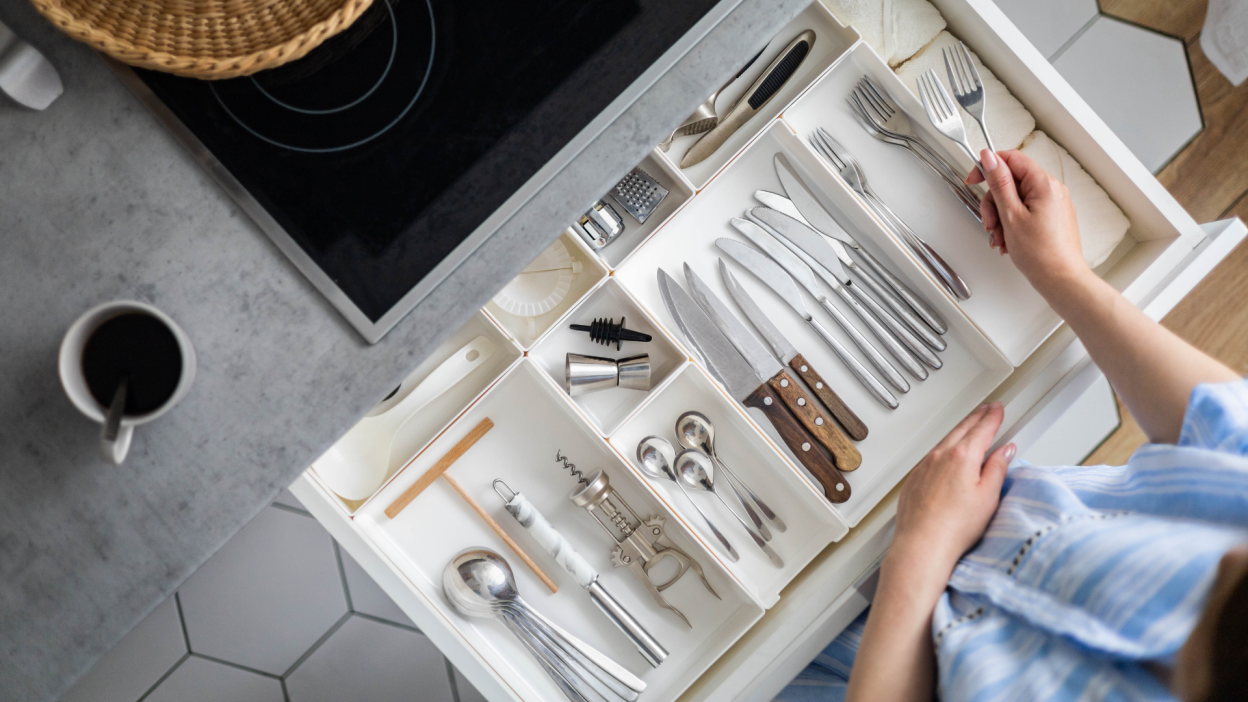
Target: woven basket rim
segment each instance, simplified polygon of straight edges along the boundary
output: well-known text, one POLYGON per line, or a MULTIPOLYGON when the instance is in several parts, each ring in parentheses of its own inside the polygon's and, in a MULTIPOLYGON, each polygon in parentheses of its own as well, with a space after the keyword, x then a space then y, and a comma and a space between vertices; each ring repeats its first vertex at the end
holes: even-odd
MULTIPOLYGON (((59 0, 30 0, 35 9, 64 33, 125 64, 186 77, 213 80, 241 77, 288 63, 302 57, 328 39, 346 29, 372 5, 373 0, 344 0, 333 13, 286 40, 260 50, 234 56, 222 57, 179 55, 138 46, 78 17, 59 0)), ((123 0, 107 0, 116 4, 123 0)))

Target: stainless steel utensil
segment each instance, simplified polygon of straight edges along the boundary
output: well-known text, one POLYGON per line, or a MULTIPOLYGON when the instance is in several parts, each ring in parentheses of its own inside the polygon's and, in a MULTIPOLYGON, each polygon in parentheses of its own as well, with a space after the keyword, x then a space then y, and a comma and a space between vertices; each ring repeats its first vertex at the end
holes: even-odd
POLYGON ((0 91, 24 107, 40 111, 44 110, 63 93, 63 84, 55 68, 39 51, 19 37, 1 21, 0 24, 0 91))
POLYGON ((677 474, 686 487, 703 490, 715 496, 733 516, 756 544, 764 553, 775 567, 783 569, 784 561, 767 543, 762 537, 747 521, 734 511, 716 490, 714 480, 714 466, 709 456, 696 449, 686 449, 676 456, 675 467, 677 474))
POLYGON ((669 137, 659 144, 660 150, 667 152, 675 138, 701 134, 714 128, 718 123, 716 104, 717 99, 721 92, 727 88, 745 73, 762 54, 766 50, 766 46, 755 55, 731 78, 727 81, 699 106, 692 115, 683 122, 669 137))
POLYGON ((680 168, 688 168, 704 160, 717 150, 734 133, 769 102, 795 72, 809 53, 815 41, 815 33, 811 30, 805 30, 792 40, 751 86, 746 91, 744 96, 733 108, 713 129, 702 136, 681 159, 680 168))
POLYGON ((969 299, 971 293, 969 287, 935 250, 894 213, 869 187, 865 174, 852 154, 837 142, 824 129, 820 128, 809 138, 813 146, 825 157, 851 189, 855 191, 884 224, 920 258, 947 290, 960 300, 969 299))
POLYGON ((986 93, 978 70, 969 51, 963 42, 959 41, 957 47, 945 47, 942 52, 950 85, 958 102, 978 123, 989 149, 995 151, 985 120, 986 104, 986 93))
POLYGON ((868 434, 867 426, 832 389, 804 356, 790 343, 733 276, 725 261, 721 257, 719 264, 721 276, 729 293, 743 313, 771 348, 774 354, 796 372, 821 401, 849 436, 856 441, 863 441, 868 434))
MULTIPOLYGON (((855 467, 861 463, 861 454, 851 444, 833 460, 818 448, 816 439, 782 401, 774 386, 756 373, 703 311, 665 271, 660 268, 657 272, 659 289, 666 308, 690 346, 703 357, 710 372, 725 386, 732 397, 746 406, 760 410, 780 434, 785 444, 824 488, 827 498, 834 503, 845 502, 852 491, 837 466, 855 467)), ((791 393, 799 388, 790 379, 782 389, 791 393)))
POLYGON ((692 499, 674 471, 673 465, 675 460, 676 452, 668 440, 655 436, 648 436, 639 442, 636 455, 642 472, 653 479, 668 479, 675 483, 700 515, 733 562, 739 561, 739 554, 713 522, 692 499))
POLYGON ((596 250, 602 249, 616 238, 625 230, 623 220, 611 206, 600 199, 584 213, 571 228, 591 249, 596 250))
POLYGON ((113 461, 117 453, 117 442, 124 413, 128 390, 129 378, 124 375, 118 383, 101 428, 100 441, 101 452, 107 460, 113 461))
POLYGON ((611 190, 610 196, 631 216, 640 224, 644 223, 670 192, 653 178, 639 168, 634 169, 611 190))
POLYGON ((652 667, 657 667, 670 655, 655 639, 602 585, 597 572, 523 494, 512 490, 501 480, 493 480, 493 489, 504 500, 505 508, 534 538, 577 583, 588 592, 591 600, 616 627, 620 629, 652 667), (510 498, 504 491, 511 493, 510 498))
POLYGON ((686 448, 696 448, 707 454, 727 478, 739 500, 744 501, 737 489, 738 484, 769 520, 782 532, 787 531, 787 525, 743 480, 739 478, 717 454, 715 448, 715 428, 710 419, 700 412, 694 411, 687 411, 677 418, 675 429, 679 442, 686 448))
POLYGON ((956 143, 976 163, 976 167, 983 173, 978 157, 970 147, 966 134, 964 123, 956 106, 932 68, 921 75, 918 81, 920 98, 930 122, 943 135, 956 143))

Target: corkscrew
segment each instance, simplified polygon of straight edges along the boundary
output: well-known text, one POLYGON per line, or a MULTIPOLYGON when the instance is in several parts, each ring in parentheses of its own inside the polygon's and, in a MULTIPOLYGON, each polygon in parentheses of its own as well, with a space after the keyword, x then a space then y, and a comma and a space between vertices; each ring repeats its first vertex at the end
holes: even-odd
POLYGON ((642 519, 611 486, 605 472, 598 471, 588 477, 557 450, 556 459, 581 484, 568 497, 573 503, 587 510, 617 544, 610 555, 614 567, 626 567, 635 575, 659 605, 674 612, 688 626, 693 627, 683 613, 664 599, 662 593, 691 569, 695 571, 703 584, 717 599, 721 599, 707 580, 700 564, 676 546, 666 535, 664 516, 656 515, 642 519), (651 575, 651 569, 668 557, 678 564, 678 571, 664 582, 656 583, 651 575))

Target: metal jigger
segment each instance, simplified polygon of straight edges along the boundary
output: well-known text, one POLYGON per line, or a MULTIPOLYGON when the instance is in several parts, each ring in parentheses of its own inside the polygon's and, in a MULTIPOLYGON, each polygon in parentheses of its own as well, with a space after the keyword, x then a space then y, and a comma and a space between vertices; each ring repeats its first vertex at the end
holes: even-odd
POLYGON ((618 360, 568 353, 565 364, 565 390, 573 397, 608 388, 619 387, 645 391, 650 389, 651 366, 648 354, 633 356, 618 360))

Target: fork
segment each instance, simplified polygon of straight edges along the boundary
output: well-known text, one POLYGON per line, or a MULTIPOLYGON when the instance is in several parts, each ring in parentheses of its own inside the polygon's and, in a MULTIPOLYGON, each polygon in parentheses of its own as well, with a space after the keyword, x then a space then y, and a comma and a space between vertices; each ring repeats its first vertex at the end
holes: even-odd
POLYGON ((971 295, 969 287, 932 247, 916 233, 886 204, 871 189, 863 172, 855 157, 822 128, 818 128, 809 138, 811 145, 832 164, 840 176, 864 201, 868 206, 926 265, 950 293, 960 300, 970 299, 971 295))
POLYGON ((978 123, 987 143, 988 148, 995 153, 995 149, 985 123, 986 95, 979 72, 965 44, 960 41, 957 47, 945 47, 942 52, 950 85, 958 102, 978 123))
POLYGON ((932 68, 920 75, 918 82, 920 97, 926 113, 933 126, 942 134, 959 145, 976 164, 981 173, 986 177, 979 163, 979 159, 970 148, 963 121, 958 110, 932 68))

